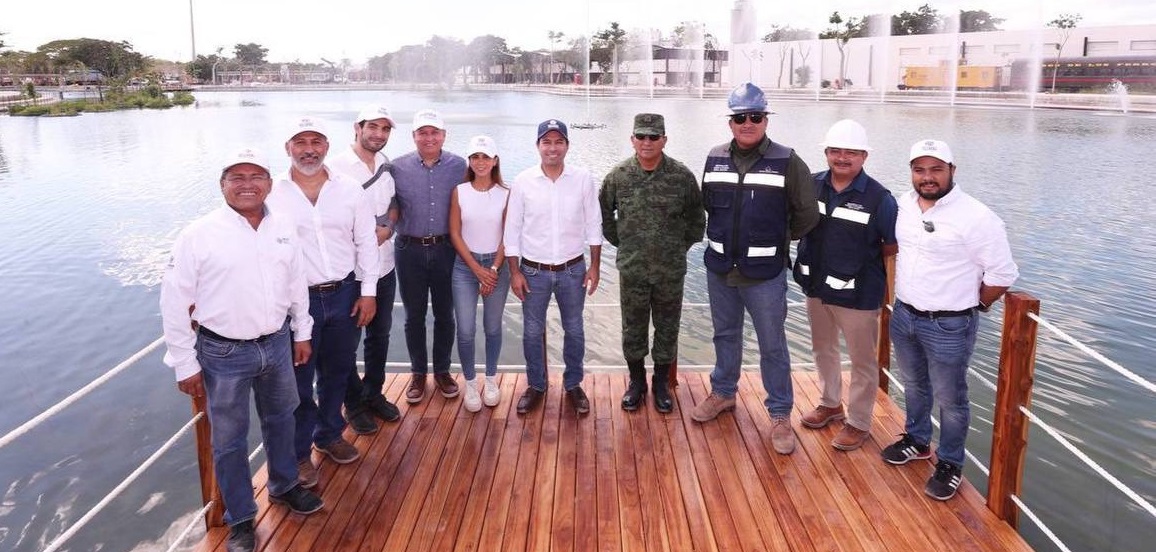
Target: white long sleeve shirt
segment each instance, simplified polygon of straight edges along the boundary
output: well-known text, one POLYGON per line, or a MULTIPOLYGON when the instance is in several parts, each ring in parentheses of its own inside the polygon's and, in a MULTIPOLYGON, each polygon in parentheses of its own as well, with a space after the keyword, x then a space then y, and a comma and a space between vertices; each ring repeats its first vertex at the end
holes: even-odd
POLYGON ((162 283, 160 302, 164 339, 168 348, 163 361, 174 369, 177 382, 201 372, 195 351, 196 335, 190 322, 194 321, 220 335, 235 339, 253 339, 276 332, 282 327, 288 314, 295 339, 302 341, 311 339, 313 321, 309 314, 309 300, 301 248, 293 221, 285 215, 268 211, 256 230, 245 218, 226 205, 195 221, 182 231, 176 241, 162 283))
POLYGON ((306 267, 306 278, 310 286, 344 279, 354 270, 361 280, 361 297, 376 296, 376 285, 379 277, 378 250, 375 228, 376 224, 369 202, 365 201, 360 186, 337 172, 325 167, 329 179, 322 185, 316 204, 311 203, 297 184, 291 180, 288 172, 279 175, 273 182, 272 191, 265 202, 270 209, 287 214, 296 222, 306 267))
POLYGON ((920 210, 917 193, 913 189, 899 198, 896 231, 898 250, 896 261, 896 297, 905 303, 924 311, 956 311, 978 306, 981 283, 996 287, 1010 287, 1018 277, 1018 268, 1013 261, 1003 221, 990 209, 956 186, 925 212, 920 210))
MULTIPOLYGON (((359 186, 371 179, 381 165, 389 162, 388 157, 379 151, 375 156, 373 171, 356 155, 351 145, 327 160, 327 166, 347 177, 359 186)), ((372 208, 375 219, 386 214, 396 192, 395 181, 387 169, 369 188, 364 188, 363 195, 372 208)), ((389 274, 395 267, 393 240, 392 236, 378 247, 379 263, 379 277, 389 274)))
POLYGON ((584 254, 587 246, 598 246, 602 244, 601 215, 596 186, 589 171, 583 168, 565 165, 561 176, 553 182, 542 171, 538 164, 519 174, 512 184, 506 218, 504 241, 506 255, 547 264, 560 264, 584 254))

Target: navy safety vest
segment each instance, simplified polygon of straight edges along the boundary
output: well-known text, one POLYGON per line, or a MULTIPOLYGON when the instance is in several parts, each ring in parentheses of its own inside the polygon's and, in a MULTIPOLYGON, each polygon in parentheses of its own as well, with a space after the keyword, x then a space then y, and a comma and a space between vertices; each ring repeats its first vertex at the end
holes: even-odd
POLYGON ((838 196, 826 182, 829 170, 814 175, 820 220, 817 226, 800 240, 792 276, 808 297, 818 298, 825 303, 854 309, 869 310, 880 308, 884 300, 885 271, 882 259, 882 237, 873 224, 877 216, 878 207, 890 192, 862 171, 854 180, 865 179, 866 185, 862 193, 851 186, 838 196))
POLYGON ((783 245, 787 243, 788 207, 785 179, 790 157, 794 151, 789 148, 772 142, 763 156, 741 177, 730 157, 729 143, 714 147, 708 155, 702 180, 704 207, 707 212, 707 233, 708 245, 704 253, 704 263, 707 269, 719 274, 725 274, 737 267, 742 275, 755 279, 770 279, 776 277, 786 266, 788 254, 783 245))

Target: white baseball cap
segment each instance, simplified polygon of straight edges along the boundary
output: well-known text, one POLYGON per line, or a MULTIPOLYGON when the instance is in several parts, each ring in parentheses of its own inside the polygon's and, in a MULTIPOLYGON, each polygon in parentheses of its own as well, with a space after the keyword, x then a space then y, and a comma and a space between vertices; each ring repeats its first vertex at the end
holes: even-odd
POLYGON ((909 162, 921 157, 928 156, 938 159, 948 164, 953 164, 953 156, 951 150, 947 144, 942 141, 929 139, 916 142, 911 148, 909 162))
POLYGON ((441 130, 445 130, 445 125, 443 119, 437 111, 430 109, 425 109, 417 111, 413 118, 413 130, 415 131, 426 126, 430 126, 441 130))
POLYGON ((245 148, 234 152, 226 158, 222 170, 222 174, 237 165, 244 164, 252 164, 264 169, 267 173, 270 172, 269 164, 263 155, 251 148, 245 148))
POLYGON ((491 157, 496 157, 498 152, 495 141, 491 137, 482 135, 471 137, 466 152, 467 158, 475 153, 481 153, 491 157))
POLYGON ((355 123, 361 123, 366 121, 370 121, 378 119, 386 119, 389 123, 391 127, 397 126, 389 111, 385 106, 375 104, 366 106, 358 113, 355 123))
POLYGON ((314 117, 304 116, 293 121, 289 126, 286 136, 286 141, 291 140, 298 135, 304 132, 315 132, 328 139, 328 135, 322 123, 314 117))

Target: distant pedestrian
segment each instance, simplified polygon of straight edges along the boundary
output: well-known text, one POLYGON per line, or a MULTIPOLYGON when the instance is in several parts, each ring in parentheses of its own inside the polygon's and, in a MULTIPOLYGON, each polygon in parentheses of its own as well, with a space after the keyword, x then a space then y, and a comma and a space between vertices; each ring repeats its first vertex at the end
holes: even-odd
POLYGON ((502 238, 509 190, 502 181, 497 145, 489 136, 474 136, 470 141, 466 152, 468 163, 464 182, 456 187, 451 195, 449 225, 450 239, 458 255, 454 265, 453 288, 458 350, 465 382, 464 405, 467 411, 478 412, 483 404, 492 408, 500 403, 500 392, 497 383, 497 365, 502 346, 502 319, 510 284, 510 270, 504 266, 505 254, 502 238), (476 381, 474 341, 476 333, 477 306, 480 295, 483 303, 482 315, 485 340, 485 383, 480 393, 476 381))
POLYGON ((676 359, 688 249, 702 240, 705 222, 700 189, 693 173, 682 163, 666 155, 663 151, 667 141, 664 118, 661 114, 643 113, 635 115, 631 141, 635 154, 614 167, 605 177, 599 194, 603 233, 607 241, 617 247, 616 265, 619 271, 623 353, 630 375, 630 382, 621 401, 622 408, 631 412, 639 407, 647 392, 645 357, 651 353, 654 366, 652 382, 655 409, 664 413, 673 409, 669 378, 671 366, 676 359), (649 348, 649 328, 653 320, 654 329, 653 349, 649 348))
POLYGON ((206 397, 208 416, 211 427, 214 470, 225 509, 225 522, 231 527, 227 545, 229 551, 252 551, 255 547, 254 521, 258 510, 254 497, 248 446, 250 397, 254 397, 265 449, 270 502, 287 505, 294 512, 308 514, 323 508, 322 500, 299 483, 294 451, 294 410, 298 404, 293 367, 304 365, 311 356, 310 336, 312 327, 301 246, 292 219, 265 208, 271 184, 267 161, 248 148, 229 158, 222 171, 219 184, 226 204, 192 223, 179 234, 162 282, 160 305, 166 345, 165 363, 174 368, 180 391, 194 397, 206 397))
POLYGON ((962 481, 966 439, 970 424, 967 369, 976 340, 979 312, 986 312, 1018 278, 1018 268, 1012 258, 1004 223, 992 210, 960 189, 954 182, 956 167, 949 145, 939 140, 922 140, 911 146, 910 165, 913 189, 899 198, 897 223, 896 299, 890 324, 890 333, 904 390, 906 418, 904 435, 881 452, 885 462, 902 465, 912 460, 929 458, 932 434, 931 415, 933 400, 939 404, 940 435, 935 472, 925 484, 925 493, 938 501, 952 499, 962 481))

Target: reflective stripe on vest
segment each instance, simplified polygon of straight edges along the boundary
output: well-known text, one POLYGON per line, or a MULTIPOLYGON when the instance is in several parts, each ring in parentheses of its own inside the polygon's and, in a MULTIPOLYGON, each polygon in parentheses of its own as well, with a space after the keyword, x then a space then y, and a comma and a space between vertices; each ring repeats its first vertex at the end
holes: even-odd
POLYGON ((806 276, 810 276, 810 270, 809 265, 804 264, 800 263, 796 263, 796 267, 797 266, 801 275, 806 276))
POLYGON ((836 207, 830 216, 836 218, 846 220, 860 224, 865 225, 869 223, 871 214, 867 212, 854 210, 843 207, 836 207))
POLYGON ((706 182, 716 182, 733 184, 737 184, 739 180, 739 175, 735 172, 708 172, 704 174, 703 181, 706 182))
POLYGON ((748 257, 772 257, 776 255, 777 251, 777 247, 760 247, 752 246, 748 248, 748 257))
POLYGON ((768 186, 780 188, 785 188, 785 179, 784 175, 767 173, 748 173, 744 180, 744 184, 768 186))
POLYGON ((848 290, 855 289, 855 280, 853 279, 845 281, 828 275, 825 282, 831 288, 839 290, 848 290))
POLYGON ((710 248, 720 254, 725 254, 724 247, 722 243, 707 239, 710 248))
POLYGON ((823 200, 819 200, 817 201, 819 214, 825 216, 827 215, 827 209, 826 204, 823 200))

